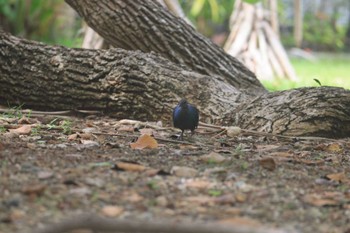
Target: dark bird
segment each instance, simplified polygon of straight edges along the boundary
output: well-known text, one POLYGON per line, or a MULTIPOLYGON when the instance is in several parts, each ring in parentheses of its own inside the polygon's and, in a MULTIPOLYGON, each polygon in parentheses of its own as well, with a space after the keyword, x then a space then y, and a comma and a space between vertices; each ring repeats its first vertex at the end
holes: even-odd
POLYGON ((182 130, 181 134, 179 138, 181 140, 183 140, 183 136, 184 130, 191 130, 192 136, 194 133, 195 128, 197 128, 199 120, 199 114, 198 109, 194 106, 190 104, 184 99, 183 98, 175 108, 174 107, 173 114, 173 126, 182 130))

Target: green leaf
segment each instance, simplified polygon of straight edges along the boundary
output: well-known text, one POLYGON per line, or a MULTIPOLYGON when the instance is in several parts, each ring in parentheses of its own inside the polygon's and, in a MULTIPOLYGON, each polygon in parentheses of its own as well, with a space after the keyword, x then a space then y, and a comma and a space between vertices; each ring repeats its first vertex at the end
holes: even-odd
POLYGON ((222 195, 222 191, 220 190, 212 189, 208 191, 208 194, 211 196, 216 197, 222 195))
POLYGON ((191 15, 195 17, 199 15, 199 14, 202 10, 206 1, 207 0, 196 0, 192 6, 191 11, 190 10, 191 15))
POLYGON ((245 0, 243 1, 250 4, 254 4, 260 1, 261 0, 245 0))
POLYGON ((219 20, 219 6, 216 0, 208 0, 209 2, 209 6, 210 4, 211 10, 212 20, 216 22, 219 20))

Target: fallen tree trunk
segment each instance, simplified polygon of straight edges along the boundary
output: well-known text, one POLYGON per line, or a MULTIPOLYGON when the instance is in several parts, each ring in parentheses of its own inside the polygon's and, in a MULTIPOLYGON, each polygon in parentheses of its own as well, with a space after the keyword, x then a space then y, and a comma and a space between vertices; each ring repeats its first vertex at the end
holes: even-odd
POLYGON ((350 92, 343 89, 326 87, 318 88, 309 88, 264 94, 253 99, 234 87, 226 83, 224 79, 207 76, 190 71, 167 60, 154 53, 146 54, 139 51, 129 51, 121 49, 98 50, 69 49, 64 47, 52 46, 17 38, 4 33, 0 33, 0 101, 3 105, 8 102, 15 104, 21 104, 38 109, 77 109, 98 110, 119 118, 130 118, 142 120, 162 120, 169 122, 171 115, 172 109, 180 98, 185 97, 189 99, 197 105, 200 111, 202 121, 228 125, 237 125, 243 128, 292 135, 309 135, 343 137, 350 135, 350 92))
MULTIPOLYGON (((350 91, 342 88, 332 87, 320 87, 316 88, 302 88, 265 94, 250 101, 246 101, 235 110, 234 117, 238 125, 243 128, 247 128, 253 130, 261 131, 293 136, 294 135, 312 135, 324 137, 331 137, 336 138, 350 136, 350 91)), ((228 115, 228 120, 231 121, 233 117, 228 115)))
POLYGON ((233 87, 222 81, 184 69, 155 54, 146 54, 139 51, 129 51, 121 49, 97 50, 70 49, 65 47, 51 46, 36 42, 17 38, 5 33, 0 33, 0 102, 5 105, 8 101, 13 104, 21 104, 38 109, 55 109, 59 110, 72 109, 98 110, 119 118, 129 118, 147 120, 169 120, 173 108, 181 98, 185 97, 195 102, 201 111, 202 120, 209 122, 219 122, 222 118, 222 114, 232 109, 239 104, 242 99, 246 99, 242 93, 233 87))

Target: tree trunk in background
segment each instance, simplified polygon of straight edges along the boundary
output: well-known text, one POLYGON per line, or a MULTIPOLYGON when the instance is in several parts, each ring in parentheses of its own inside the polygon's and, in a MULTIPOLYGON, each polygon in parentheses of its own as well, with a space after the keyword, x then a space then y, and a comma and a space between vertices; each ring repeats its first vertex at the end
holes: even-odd
POLYGON ((187 98, 199 108, 201 121, 227 125, 237 125, 243 128, 292 135, 310 135, 344 137, 350 135, 350 92, 341 88, 307 88, 271 93, 265 91, 255 77, 238 62, 201 36, 181 20, 174 18, 170 20, 173 16, 152 1, 140 1, 137 12, 132 0, 95 1, 99 6, 93 6, 82 0, 68 0, 80 13, 90 9, 83 8, 85 4, 95 9, 100 9, 98 14, 87 12, 96 23, 89 26, 101 28, 112 27, 105 33, 118 43, 122 43, 122 38, 129 38, 125 43, 129 47, 148 49, 151 53, 119 49, 99 50, 70 49, 57 46, 50 46, 17 38, 0 31, 0 103, 20 104, 39 109, 84 109, 99 110, 119 118, 129 118, 143 120, 163 120, 170 123, 172 109, 181 98, 187 98), (187 54, 192 58, 196 57, 190 66, 187 54), (109 7, 104 14, 100 13, 105 9, 108 1, 109 7), (206 66, 213 60, 212 70, 206 66), (114 8, 113 3, 119 4, 121 8, 114 8), (170 29, 175 30, 170 37, 170 29), (123 29, 129 27, 135 30, 123 29), (117 9, 114 13, 110 9, 117 9), (158 50, 153 53, 152 48, 158 50), (180 33, 185 33, 185 38, 180 33))
POLYGON ((302 0, 294 0, 294 38, 296 45, 296 47, 300 48, 302 44, 303 36, 303 15, 302 0))
POLYGON ((199 73, 211 76, 219 76, 223 78, 230 84, 239 89, 244 90, 249 94, 267 92, 256 78, 254 74, 233 57, 227 54, 207 38, 195 31, 195 29, 184 21, 169 13, 166 9, 162 7, 155 1, 133 0, 135 1, 116 0, 112 1, 108 0, 66 0, 66 2, 74 8, 84 18, 88 25, 101 35, 107 42, 115 47, 131 50, 140 50, 147 53, 152 51, 157 53, 175 63, 186 67, 199 73))
MULTIPOLYGON (((83 38, 82 48, 93 49, 103 49, 109 48, 113 47, 106 43, 104 39, 90 27, 84 25, 85 31, 84 40, 83 38)), ((193 26, 191 22, 185 15, 178 1, 179 0, 157 0, 162 6, 166 8, 173 14, 178 17, 182 18, 189 24, 193 26)))

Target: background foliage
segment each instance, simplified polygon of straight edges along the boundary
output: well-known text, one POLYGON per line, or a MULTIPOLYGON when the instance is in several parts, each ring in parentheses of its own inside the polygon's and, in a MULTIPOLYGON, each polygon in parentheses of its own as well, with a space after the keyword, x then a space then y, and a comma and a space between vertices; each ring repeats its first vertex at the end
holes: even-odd
MULTIPOLYGON (((74 11, 64 3, 64 0, 0 0, 0 25, 4 30, 16 35, 53 44, 60 44, 68 46, 79 45, 77 40, 81 26, 81 21, 74 11)), ((341 51, 345 49, 346 43, 346 32, 350 30, 350 16, 347 24, 344 20, 344 9, 350 9, 350 2, 347 0, 336 0, 332 1, 324 0, 311 0, 309 4, 309 8, 305 9, 303 34, 304 34, 303 46, 309 48, 316 50, 331 51, 341 51)), ((222 32, 228 33, 228 22, 233 9, 234 0, 179 0, 186 14, 194 24, 200 32, 209 37, 222 32)), ((293 31, 293 0, 284 0, 279 2, 279 15, 281 27, 281 37, 284 44, 288 47, 294 46, 293 31)), ((244 0, 247 2, 254 3, 259 2, 259 0, 244 0)))
POLYGON ((12 34, 31 39, 45 42, 51 44, 60 44, 70 46, 74 44, 71 42, 75 39, 81 25, 81 21, 77 19, 74 11, 69 8, 63 0, 0 0, 0 26, 2 26, 4 30, 9 32, 12 34))

